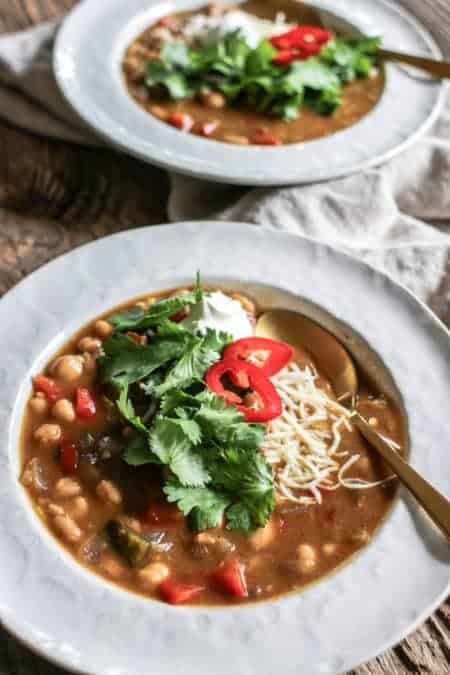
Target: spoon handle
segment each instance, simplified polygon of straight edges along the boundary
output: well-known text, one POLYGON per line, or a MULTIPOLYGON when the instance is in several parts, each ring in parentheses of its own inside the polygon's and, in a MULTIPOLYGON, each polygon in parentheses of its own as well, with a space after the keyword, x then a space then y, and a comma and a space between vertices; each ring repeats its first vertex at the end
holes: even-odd
POLYGON ((377 54, 384 60, 396 61, 408 64, 414 66, 440 78, 450 78, 450 62, 436 60, 425 57, 421 57, 405 53, 392 51, 383 49, 380 49, 377 54))
POLYGON ((423 478, 393 449, 387 440, 373 429, 368 423, 358 412, 354 411, 351 416, 351 420, 365 438, 380 454, 388 465, 397 475, 400 480, 412 493, 433 521, 450 540, 450 501, 423 478))

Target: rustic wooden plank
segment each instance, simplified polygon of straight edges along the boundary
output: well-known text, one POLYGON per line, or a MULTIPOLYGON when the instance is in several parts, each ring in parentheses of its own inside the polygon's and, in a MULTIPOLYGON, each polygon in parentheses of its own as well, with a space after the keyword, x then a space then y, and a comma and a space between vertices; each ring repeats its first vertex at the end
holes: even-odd
MULTIPOLYGON (((109 150, 94 150, 34 137, 0 123, 0 294, 5 292, 22 278, 48 260, 80 244, 122 229, 166 220, 165 206, 168 188, 167 179, 163 172, 109 150)), ((444 675, 449 672, 450 649, 448 637, 450 629, 450 603, 448 601, 422 626, 399 645, 348 675, 444 675)), ((0 0, 0 32, 25 28, 39 21, 58 17, 75 4, 77 0, 0 0)), ((49 664, 35 655, 0 629, 0 675, 66 675, 64 671, 49 664)), ((450 259, 447 278, 430 298, 430 305, 450 326, 450 259)))

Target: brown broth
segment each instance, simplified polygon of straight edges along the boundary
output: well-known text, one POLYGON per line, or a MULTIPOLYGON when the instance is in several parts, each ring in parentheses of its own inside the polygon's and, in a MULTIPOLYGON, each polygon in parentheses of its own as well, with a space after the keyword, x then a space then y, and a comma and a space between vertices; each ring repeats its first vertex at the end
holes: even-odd
MULTIPOLYGON (((259 131, 263 130, 275 136, 284 144, 298 143, 324 137, 349 127, 358 122, 373 109, 381 97, 384 87, 384 75, 381 69, 374 76, 349 83, 343 87, 342 102, 339 108, 330 116, 322 116, 302 106, 298 119, 288 121, 255 112, 232 107, 212 108, 200 100, 169 101, 152 98, 143 84, 142 72, 147 61, 158 56, 152 44, 152 36, 156 26, 151 26, 134 40, 127 49, 123 63, 123 74, 128 91, 138 105, 151 114, 164 121, 174 112, 185 113, 195 121, 191 133, 202 135, 202 125, 213 122, 218 124, 216 130, 207 137, 213 140, 241 144, 258 144, 256 139, 259 131)), ((271 19, 274 15, 274 7, 257 0, 246 3, 245 9, 263 18, 271 19)), ((284 3, 288 20, 298 21, 298 14, 294 14, 284 3)), ((173 16, 184 17, 194 14, 193 11, 173 16)))
MULTIPOLYGON (((51 414, 35 414, 28 405, 23 421, 20 444, 21 459, 23 468, 22 483, 30 460, 37 459, 47 487, 42 490, 37 482, 25 486, 33 506, 41 520, 73 557, 93 572, 129 590, 150 597, 159 598, 158 588, 149 589, 144 586, 138 570, 129 567, 102 539, 96 540, 110 518, 124 515, 133 527, 146 533, 163 531, 172 548, 166 553, 153 554, 150 562, 160 562, 168 566, 172 578, 190 581, 205 581, 207 588, 190 603, 196 605, 222 605, 243 602, 224 593, 208 583, 211 575, 224 558, 237 556, 245 566, 250 600, 266 599, 303 588, 339 567, 367 544, 391 507, 396 489, 396 481, 366 490, 351 490, 343 488, 323 494, 322 505, 307 506, 284 502, 278 503, 271 520, 274 533, 274 539, 257 551, 251 536, 219 529, 208 530, 206 534, 218 538, 215 544, 199 544, 182 516, 170 524, 148 525, 143 517, 150 503, 161 498, 160 470, 152 465, 139 468, 128 467, 118 456, 95 465, 83 461, 73 476, 80 484, 83 498, 87 500, 88 514, 75 518, 81 533, 76 542, 68 541, 56 527, 50 504, 60 506, 70 517, 76 507, 75 498, 64 498, 58 495, 55 484, 63 476, 57 456, 57 447, 42 448, 32 434, 42 423, 54 423, 51 414), (112 480, 122 494, 122 504, 105 503, 95 491, 100 480, 112 480), (317 554, 317 565, 307 573, 299 573, 297 547, 301 544, 312 546, 317 554), (224 551, 219 544, 225 540, 232 552, 224 551)), ((366 418, 377 417, 377 429, 402 445, 405 437, 401 416, 393 404, 379 396, 363 384, 359 407, 366 418)), ((386 468, 356 431, 344 431, 341 446, 351 453, 359 453, 362 459, 350 470, 352 476, 375 482, 389 475, 386 468)), ((83 431, 100 432, 108 427, 107 412, 101 402, 100 391, 93 372, 82 376, 81 380, 66 386, 65 392, 68 398, 72 397, 76 386, 85 386, 96 392, 98 412, 93 421, 62 424, 63 437, 77 443, 83 431)), ((84 327, 63 346, 44 371, 48 374, 52 364, 59 355, 79 353, 77 346, 82 337, 94 335, 94 321, 84 327)), ((296 360, 302 366, 312 363, 307 354, 299 353, 296 360)), ((135 305, 136 298, 114 310, 135 305)))

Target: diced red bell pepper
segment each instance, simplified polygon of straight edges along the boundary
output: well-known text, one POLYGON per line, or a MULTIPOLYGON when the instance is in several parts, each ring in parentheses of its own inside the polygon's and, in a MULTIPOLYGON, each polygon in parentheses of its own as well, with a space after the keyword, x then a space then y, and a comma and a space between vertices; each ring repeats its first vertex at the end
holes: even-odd
POLYGON ((177 21, 176 17, 170 15, 160 19, 157 24, 160 27, 169 28, 169 29, 177 23, 177 21))
POLYGON ((78 467, 79 459, 78 451, 76 445, 70 441, 66 441, 61 444, 60 453, 60 463, 63 473, 68 474, 74 473, 78 467))
POLYGON ((43 393, 49 402, 53 403, 63 397, 63 392, 59 385, 53 380, 41 374, 39 374, 33 378, 33 386, 35 391, 43 393))
POLYGON ((226 348, 223 355, 223 359, 241 359, 245 360, 255 352, 262 351, 270 353, 264 362, 260 367, 261 372, 270 377, 282 370, 292 358, 294 351, 292 347, 284 342, 262 337, 250 337, 237 340, 226 348))
POLYGON ((184 583, 168 578, 159 585, 159 591, 163 599, 170 604, 181 604, 190 600, 206 589, 205 585, 184 583))
POLYGON ((171 316, 170 319, 171 321, 178 322, 182 321, 188 314, 188 310, 187 308, 183 308, 183 309, 171 316))
POLYGON ((87 388, 82 387, 78 387, 76 391, 75 410, 78 418, 87 419, 94 417, 97 411, 95 401, 90 392, 87 388))
POLYGON ((147 336, 143 335, 140 334, 133 331, 128 331, 126 334, 128 337, 138 344, 143 345, 147 344, 148 338, 147 340, 147 336))
POLYGON ((173 111, 167 121, 173 126, 183 131, 188 132, 193 128, 194 122, 193 118, 189 115, 178 111, 173 111))
POLYGON ((223 359, 209 368, 205 377, 207 386, 218 395, 224 397, 228 403, 236 404, 239 411, 243 413, 247 422, 267 422, 279 416, 282 411, 282 405, 280 397, 271 381, 262 373, 260 368, 246 361, 235 359, 223 359), (248 378, 249 388, 253 389, 259 396, 262 404, 262 408, 253 408, 243 405, 241 397, 231 391, 226 389, 221 380, 225 374, 232 377, 236 380, 240 371, 244 371, 248 378))
POLYGON ((230 595, 241 598, 248 597, 248 591, 245 576, 245 566, 237 559, 230 559, 220 565, 213 575, 213 581, 230 595))
POLYGON ((257 145, 278 146, 282 144, 281 139, 267 129, 257 129, 252 138, 252 143, 257 145))
POLYGON ((175 504, 170 504, 166 502, 152 502, 149 507, 143 518, 146 523, 157 526, 167 526, 174 525, 184 517, 182 513, 175 504))

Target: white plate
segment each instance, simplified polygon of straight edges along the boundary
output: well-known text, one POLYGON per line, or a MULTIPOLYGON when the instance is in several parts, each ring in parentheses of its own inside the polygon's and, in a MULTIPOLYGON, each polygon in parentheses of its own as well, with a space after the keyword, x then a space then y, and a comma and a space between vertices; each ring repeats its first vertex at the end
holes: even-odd
MULTIPOLYGON (((33 648, 66 667, 98 675, 173 675, 179 666, 185 675, 300 675, 334 675, 351 668, 393 645, 427 617, 448 593, 450 551, 446 543, 403 497, 399 501, 373 541, 351 564, 306 591, 266 603, 222 609, 173 607, 127 593, 83 569, 58 545, 33 512, 19 481, 18 435, 24 404, 30 388, 30 377, 78 327, 101 312, 134 295, 191 281, 199 268, 207 281, 220 281, 249 288, 263 304, 299 308, 327 324, 329 312, 356 331, 352 338, 357 348, 365 338, 385 362, 402 392, 411 432, 411 462, 445 493, 450 494, 450 430, 447 419, 450 396, 450 341, 448 331, 411 294, 371 268, 328 247, 302 238, 236 223, 189 223, 180 225, 146 228, 115 235, 82 247, 50 263, 27 278, 0 301, 0 558, 0 616, 4 625, 33 648)), ((341 337, 350 336, 345 324, 341 337)))
MULTIPOLYGON (((235 146, 181 132, 154 118, 138 106, 128 94, 121 73, 121 61, 126 46, 146 27, 163 15, 205 4, 202 0, 110 0, 103 2, 84 0, 69 15, 59 33, 54 54, 54 66, 57 80, 65 96, 82 118, 101 135, 125 151, 146 161, 183 173, 216 181, 249 185, 284 185, 317 181, 345 175, 382 162, 401 150, 429 126, 438 113, 443 99, 443 87, 438 82, 413 75, 404 68, 388 64, 385 93, 372 112, 352 127, 322 139, 275 148, 235 146)), ((382 35, 386 47, 408 52, 439 57, 440 52, 429 33, 405 10, 385 0, 314 0, 311 4, 324 11, 330 11, 363 33, 382 35)))

